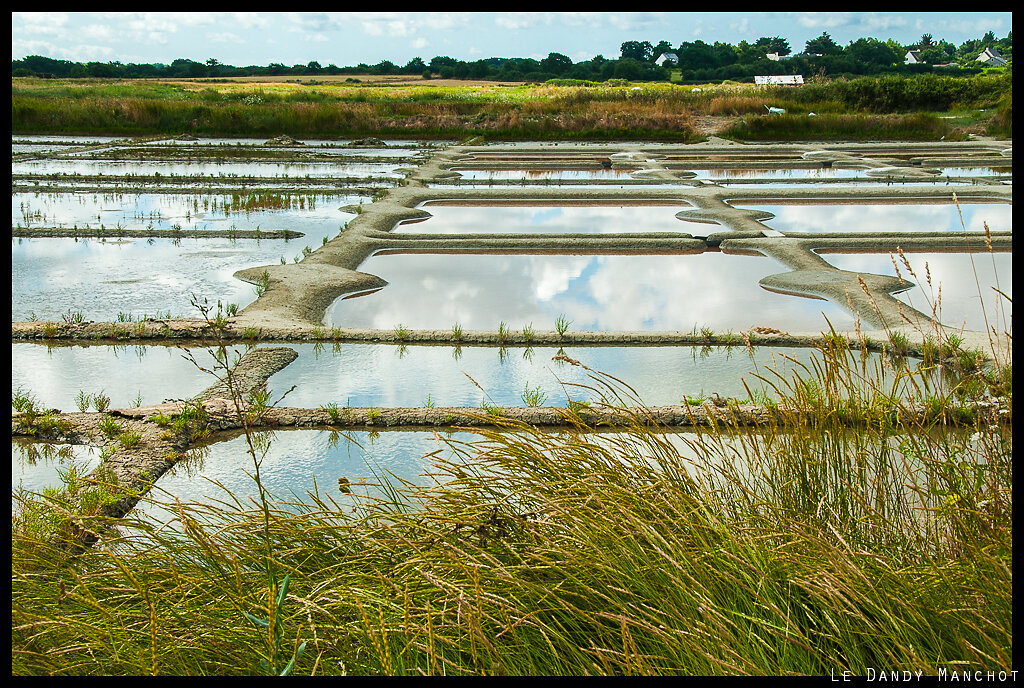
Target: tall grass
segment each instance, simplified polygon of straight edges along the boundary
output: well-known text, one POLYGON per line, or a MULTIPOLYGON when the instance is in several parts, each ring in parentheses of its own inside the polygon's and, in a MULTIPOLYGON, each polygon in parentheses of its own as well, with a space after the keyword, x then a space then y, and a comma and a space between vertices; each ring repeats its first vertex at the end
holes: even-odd
POLYGON ((934 141, 953 138, 953 132, 943 120, 932 114, 926 113, 907 115, 879 115, 827 114, 813 115, 747 115, 720 135, 745 140, 764 140, 777 141, 800 140, 893 140, 934 141))
POLYGON ((696 140, 692 120, 687 109, 665 104, 655 106, 639 99, 573 103, 555 98, 520 101, 492 100, 448 100, 392 99, 369 101, 352 99, 317 102, 271 101, 249 102, 233 100, 217 101, 97 96, 73 98, 50 98, 15 93, 12 97, 12 128, 21 132, 85 132, 133 135, 190 132, 194 134, 268 136, 285 133, 295 136, 415 135, 425 137, 451 137, 482 133, 495 138, 553 138, 578 137, 604 139, 644 136, 682 141, 696 140))
POLYGON ((266 498, 248 505, 227 494, 215 505, 168 504, 180 521, 176 531, 139 520, 121 521, 116 536, 74 559, 63 559, 23 524, 38 508, 24 500, 12 524, 12 664, 15 673, 247 674, 272 643, 238 612, 268 607, 268 569, 291 580, 281 610, 277 647, 290 657, 302 640, 309 645, 293 671, 302 674, 815 674, 877 670, 1009 670, 1012 654, 1012 428, 993 415, 977 414, 964 429, 943 415, 917 415, 900 394, 888 402, 896 413, 871 415, 854 433, 837 409, 843 389, 864 390, 856 350, 833 336, 804 376, 777 382, 782 423, 741 431, 724 423, 683 437, 661 431, 626 385, 595 372, 588 385, 613 420, 598 432, 571 408, 564 412, 572 430, 555 434, 507 421, 470 444, 448 440, 448 453, 434 457, 440 481, 431 487, 393 486, 387 498, 338 499, 314 491, 302 504, 266 498))

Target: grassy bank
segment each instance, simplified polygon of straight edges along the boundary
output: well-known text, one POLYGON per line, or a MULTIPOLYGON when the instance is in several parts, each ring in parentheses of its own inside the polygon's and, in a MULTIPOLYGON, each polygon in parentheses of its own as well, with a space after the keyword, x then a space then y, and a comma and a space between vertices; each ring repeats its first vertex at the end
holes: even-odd
POLYGON ((846 141, 879 140, 908 141, 969 140, 966 133, 957 133, 943 120, 932 114, 892 115, 849 115, 845 114, 799 115, 759 115, 746 116, 721 133, 723 137, 749 141, 841 140, 846 141))
POLYGON ((71 132, 138 136, 187 132, 200 135, 271 136, 286 133, 292 136, 458 138, 481 135, 492 139, 556 139, 577 138, 602 140, 645 138, 686 142, 696 139, 689 110, 672 100, 652 106, 649 100, 625 97, 624 89, 607 89, 604 98, 572 98, 553 87, 538 89, 519 88, 479 90, 446 88, 430 89, 341 88, 317 90, 234 87, 222 93, 209 88, 201 91, 141 84, 136 89, 97 84, 94 91, 87 87, 15 88, 12 97, 13 130, 24 133, 71 132))
MULTIPOLYGON (((1013 83, 1009 75, 997 77, 889 77, 828 82, 815 80, 803 86, 762 88, 741 84, 692 87, 660 83, 637 86, 609 83, 585 85, 392 86, 333 84, 250 83, 236 82, 220 84, 19 79, 12 80, 12 131, 19 133, 84 133, 132 136, 190 133, 217 136, 361 137, 366 136, 441 138, 484 136, 491 139, 661 140, 687 142, 696 140, 693 116, 762 113, 766 105, 785 108, 792 113, 842 114, 859 124, 832 128, 854 134, 881 125, 887 137, 896 125, 918 132, 920 125, 898 125, 878 115, 938 112, 959 108, 990 109, 1009 98, 1013 83)), ((1000 111, 1001 131, 1007 131, 1008 107, 1000 111)))
MULTIPOLYGON (((39 523, 69 513, 70 505, 51 493, 46 506, 23 500, 12 523, 12 665, 15 674, 239 674, 290 671, 297 674, 761 674, 889 671, 1010 670, 1012 654, 1012 426, 996 414, 978 414, 969 428, 955 427, 940 407, 962 392, 963 377, 920 378, 941 411, 911 425, 888 390, 862 383, 872 375, 859 355, 836 336, 821 348, 819 362, 798 378, 764 377, 777 387, 793 422, 741 432, 722 426, 683 437, 661 433, 641 411, 622 410, 616 426, 598 434, 577 420, 575 431, 553 435, 510 423, 467 445, 449 440, 448 451, 435 457, 450 482, 431 488, 406 487, 342 506, 324 492, 302 505, 279 502, 260 491, 261 501, 242 505, 227 494, 217 507, 168 504, 181 522, 181 531, 156 530, 143 522, 121 521, 101 546, 68 558, 39 523), (863 410, 866 422, 852 433, 843 422, 854 408, 863 410)), ((636 406, 629 388, 595 373, 593 384, 610 404, 636 406)), ((86 515, 74 517, 68 536, 110 526, 86 515)), ((254 479, 259 480, 260 443, 270 436, 250 432, 254 479)))

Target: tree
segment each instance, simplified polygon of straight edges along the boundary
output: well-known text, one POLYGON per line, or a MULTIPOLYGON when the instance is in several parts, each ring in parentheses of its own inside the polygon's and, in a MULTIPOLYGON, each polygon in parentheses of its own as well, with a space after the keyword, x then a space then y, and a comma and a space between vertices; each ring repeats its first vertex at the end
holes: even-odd
POLYGON ((621 58, 631 59, 640 62, 645 62, 649 61, 654 57, 653 53, 654 49, 651 43, 647 41, 640 42, 636 41, 628 41, 621 44, 620 48, 621 52, 621 58))
POLYGON ((835 42, 827 32, 823 32, 819 37, 807 41, 805 48, 806 54, 827 55, 837 55, 842 53, 843 49, 840 45, 835 42))
POLYGON ((679 60, 679 68, 684 71, 688 71, 718 67, 721 63, 715 48, 702 41, 698 40, 693 42, 683 42, 679 47, 677 53, 679 60))
POLYGON ((921 50, 925 50, 934 46, 933 36, 928 33, 924 33, 919 41, 918 48, 921 50))
POLYGON ((862 64, 881 66, 890 66, 901 60, 903 56, 898 53, 894 48, 886 43, 873 38, 862 38, 850 43, 846 48, 844 52, 862 64))
POLYGON ((644 72, 642 63, 632 58, 623 58, 615 62, 614 73, 614 77, 629 80, 640 80, 644 72))
POLYGON ((447 56, 435 56, 430 61, 429 66, 432 72, 440 73, 442 68, 445 67, 451 68, 453 72, 455 66, 458 62, 458 60, 447 56))
POLYGON ((306 66, 307 70, 312 73, 317 73, 321 71, 322 67, 319 62, 314 60, 309 62, 306 66))
POLYGON ((754 44, 759 48, 763 48, 765 54, 770 53, 774 53, 782 56, 789 55, 792 51, 787 40, 780 37, 761 37, 754 44))
POLYGON ((562 54, 556 53, 549 53, 548 57, 544 58, 540 63, 540 67, 541 71, 550 72, 558 76, 563 76, 572 68, 573 64, 572 60, 568 57, 562 54))
POLYGON ((405 73, 411 74, 429 72, 429 68, 420 57, 415 57, 407 63, 401 70, 405 73))
POLYGON ((658 42, 654 47, 652 53, 652 59, 655 59, 661 55, 665 53, 673 52, 673 45, 667 41, 662 40, 658 42))

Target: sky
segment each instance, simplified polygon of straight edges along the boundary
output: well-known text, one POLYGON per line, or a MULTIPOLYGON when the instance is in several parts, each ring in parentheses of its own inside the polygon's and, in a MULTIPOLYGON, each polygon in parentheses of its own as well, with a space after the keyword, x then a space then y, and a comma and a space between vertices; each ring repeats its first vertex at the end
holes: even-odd
POLYGON ((428 62, 433 56, 444 55, 467 61, 490 57, 527 57, 541 59, 556 51, 579 63, 600 54, 610 59, 618 58, 623 41, 668 41, 674 45, 684 41, 754 42, 761 36, 782 36, 796 53, 802 51, 807 40, 827 32, 840 46, 862 37, 896 40, 905 45, 915 43, 925 33, 957 45, 992 30, 999 39, 1012 30, 1012 12, 666 12, 588 13, 583 12, 465 13, 188 12, 168 13, 131 12, 12 12, 12 60, 35 55, 78 62, 169 63, 178 57, 203 62, 210 58, 235 66, 318 63, 351 66, 389 60, 401 66, 417 56, 428 62))

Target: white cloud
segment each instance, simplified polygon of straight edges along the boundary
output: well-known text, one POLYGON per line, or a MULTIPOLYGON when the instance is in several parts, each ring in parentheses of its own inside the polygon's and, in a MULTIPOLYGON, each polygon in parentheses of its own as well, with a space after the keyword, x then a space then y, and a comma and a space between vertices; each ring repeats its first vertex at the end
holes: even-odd
POLYGON ((364 19, 360 23, 363 32, 369 35, 374 36, 405 37, 416 33, 416 28, 414 24, 405 20, 397 19, 392 20, 380 19, 364 19))
POLYGON ((109 26, 98 24, 90 24, 82 27, 76 31, 76 36, 82 39, 86 39, 96 41, 108 41, 112 42, 120 36, 109 26))
POLYGON ((866 29, 870 31, 887 31, 908 26, 908 21, 905 17, 890 14, 872 13, 868 13, 860 16, 860 24, 866 29))
POLYGON ((533 28, 542 24, 549 24, 551 20, 550 14, 539 12, 524 12, 522 13, 501 13, 494 20, 497 25, 503 28, 511 30, 519 30, 533 28))
POLYGON ((610 13, 608 16, 608 22, 614 28, 621 30, 628 30, 632 31, 646 29, 650 28, 659 24, 664 23, 665 17, 665 13, 656 12, 652 13, 648 12, 637 12, 635 13, 610 13))
POLYGON ((799 13, 789 13, 797 17, 797 23, 802 27, 814 29, 833 29, 854 23, 858 14, 849 12, 803 12, 799 13))
POLYGON ((233 20, 239 24, 241 28, 248 29, 265 29, 269 27, 270 23, 267 17, 263 13, 247 12, 236 12, 231 14, 229 21, 233 20))
POLYGON ((739 34, 745 35, 750 32, 750 22, 748 17, 744 16, 740 21, 730 24, 730 28, 735 32, 739 34))
POLYGON ((241 44, 245 42, 240 36, 231 32, 219 32, 207 34, 207 40, 216 43, 230 43, 241 44))
POLYGON ((69 18, 67 13, 33 12, 12 12, 12 18, 18 19, 34 28, 43 27, 63 26, 67 23, 69 18))
POLYGON ((28 40, 12 40, 12 59, 17 59, 29 55, 41 55, 57 59, 65 59, 79 62, 100 61, 112 61, 114 52, 108 45, 72 44, 64 42, 55 44, 48 41, 28 40))

